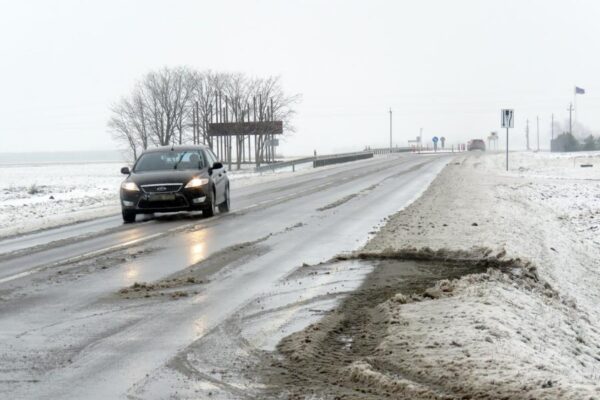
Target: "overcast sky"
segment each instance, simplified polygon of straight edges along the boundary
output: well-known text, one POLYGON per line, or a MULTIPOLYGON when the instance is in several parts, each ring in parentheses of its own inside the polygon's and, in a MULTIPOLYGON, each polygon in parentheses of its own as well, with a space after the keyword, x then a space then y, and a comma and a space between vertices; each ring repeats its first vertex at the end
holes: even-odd
POLYGON ((367 146, 386 146, 389 139, 389 107, 393 109, 394 143, 403 146, 423 128, 425 140, 441 134, 451 143, 488 135, 490 131, 499 130, 501 107, 515 108, 516 124, 511 136, 515 146, 523 146, 525 121, 529 117, 533 136, 538 114, 543 148, 550 136, 550 117, 553 112, 557 120, 566 121, 575 84, 588 91, 577 99, 579 121, 593 130, 600 131, 600 1, 593 1, 457 1, 247 1, 8 1, 0 0, 0 152, 116 149, 106 127, 110 104, 129 92, 135 81, 152 68, 181 65, 218 71, 238 71, 257 76, 281 75, 286 91, 303 95, 295 122, 298 131, 282 145, 283 154, 307 154, 316 148, 320 153, 357 149, 367 146))

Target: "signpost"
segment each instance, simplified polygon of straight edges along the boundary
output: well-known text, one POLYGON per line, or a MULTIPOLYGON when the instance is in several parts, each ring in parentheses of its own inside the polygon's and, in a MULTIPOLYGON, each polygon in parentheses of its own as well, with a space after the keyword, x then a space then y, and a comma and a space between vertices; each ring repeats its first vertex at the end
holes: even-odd
POLYGON ((432 139, 434 146, 434 151, 437 151, 437 146, 438 140, 439 140, 437 136, 434 136, 432 139))
POLYGON ((446 138, 443 136, 440 138, 442 150, 443 149, 445 148, 445 142, 446 138))
POLYGON ((509 154, 508 156, 509 148, 509 128, 514 128, 514 109, 502 109, 501 114, 501 122, 502 128, 506 128, 506 169, 508 172, 509 164, 509 154))

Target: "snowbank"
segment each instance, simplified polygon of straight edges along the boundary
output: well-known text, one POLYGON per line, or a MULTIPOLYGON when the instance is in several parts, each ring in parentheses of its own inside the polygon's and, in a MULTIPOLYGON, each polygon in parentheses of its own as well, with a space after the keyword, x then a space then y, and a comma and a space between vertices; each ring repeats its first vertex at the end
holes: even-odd
POLYGON ((580 168, 580 154, 565 155, 518 153, 511 155, 511 171, 503 171, 503 155, 468 155, 458 157, 438 178, 419 200, 392 218, 365 247, 363 256, 399 253, 409 248, 430 248, 438 254, 470 253, 482 258, 490 257, 514 264, 513 273, 492 268, 486 274, 470 275, 454 281, 438 283, 447 287, 420 301, 397 302, 390 300, 380 306, 390 323, 384 340, 379 344, 378 353, 386 355, 375 361, 416 376, 425 376, 430 387, 439 387, 443 392, 480 398, 595 398, 600 396, 600 308, 600 249, 598 235, 600 219, 600 158, 598 153, 586 155, 585 162, 594 164, 593 168, 580 168), (523 274, 525 264, 531 268, 532 274, 523 274))

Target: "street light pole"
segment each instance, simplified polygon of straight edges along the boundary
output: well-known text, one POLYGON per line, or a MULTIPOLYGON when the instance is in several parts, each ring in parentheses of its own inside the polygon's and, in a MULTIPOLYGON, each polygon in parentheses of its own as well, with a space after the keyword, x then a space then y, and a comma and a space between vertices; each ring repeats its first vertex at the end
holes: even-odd
POLYGON ((536 122, 537 140, 537 150, 539 153, 540 149, 539 126, 539 116, 536 116, 536 122))
POLYGON ((390 130, 390 154, 392 151, 392 117, 392 111, 391 107, 389 111, 390 117, 390 122, 389 120, 390 130))
POLYGON ((529 121, 527 118, 526 125, 526 148, 528 152, 530 149, 529 126, 529 121))

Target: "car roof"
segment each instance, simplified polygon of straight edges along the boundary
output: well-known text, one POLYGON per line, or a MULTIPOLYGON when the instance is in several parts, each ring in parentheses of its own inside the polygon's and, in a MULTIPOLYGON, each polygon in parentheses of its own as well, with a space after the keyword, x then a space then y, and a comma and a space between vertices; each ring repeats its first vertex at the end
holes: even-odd
POLYGON ((208 149, 208 146, 202 145, 181 145, 177 146, 163 146, 152 148, 147 149, 142 153, 148 153, 168 151, 191 151, 204 150, 208 149))

